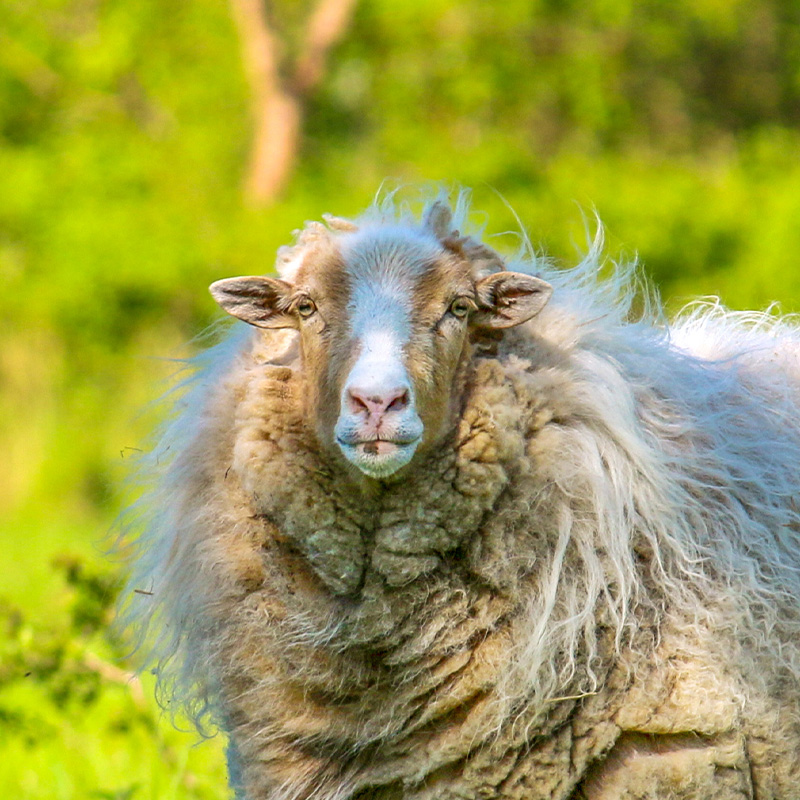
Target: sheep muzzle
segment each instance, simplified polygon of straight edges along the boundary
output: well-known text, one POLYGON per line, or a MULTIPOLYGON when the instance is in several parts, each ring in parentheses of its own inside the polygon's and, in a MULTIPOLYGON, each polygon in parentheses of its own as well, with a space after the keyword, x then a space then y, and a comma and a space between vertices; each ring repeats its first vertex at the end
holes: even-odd
POLYGON ((400 356, 400 348, 396 337, 384 331, 371 331, 362 341, 360 354, 346 378, 340 397, 340 410, 334 431, 335 441, 345 458, 367 476, 375 478, 389 477, 411 461, 422 438, 424 426, 416 407, 414 387, 400 356))

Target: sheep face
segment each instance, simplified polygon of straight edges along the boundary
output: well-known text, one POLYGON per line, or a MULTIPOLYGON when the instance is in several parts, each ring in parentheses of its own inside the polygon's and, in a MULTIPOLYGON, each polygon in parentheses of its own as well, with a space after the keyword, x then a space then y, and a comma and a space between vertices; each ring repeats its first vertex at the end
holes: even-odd
POLYGON ((370 479, 386 480, 398 475, 414 458, 438 445, 451 427, 459 408, 459 381, 476 337, 517 325, 533 317, 545 305, 552 289, 537 277, 505 271, 498 255, 481 245, 470 251, 471 240, 441 236, 428 217, 428 224, 419 228, 381 225, 324 237, 299 256, 282 280, 266 277, 245 277, 217 281, 210 292, 225 311, 255 326, 266 328, 294 327, 300 334, 306 408, 323 449, 370 479))

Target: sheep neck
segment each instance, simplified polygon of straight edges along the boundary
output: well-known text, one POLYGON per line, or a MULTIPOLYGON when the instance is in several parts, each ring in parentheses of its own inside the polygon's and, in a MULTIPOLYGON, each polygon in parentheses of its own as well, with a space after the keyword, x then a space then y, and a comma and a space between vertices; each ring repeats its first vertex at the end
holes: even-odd
MULTIPOLYGON (((302 381, 295 369, 254 364, 237 420, 233 467, 256 512, 274 523, 288 541, 303 554, 319 578, 335 596, 356 596, 374 575, 394 589, 436 572, 469 569, 468 554, 487 514, 496 513, 497 503, 524 453, 525 433, 530 421, 514 398, 514 384, 507 374, 509 366, 494 359, 476 359, 467 369, 462 410, 443 443, 419 462, 402 481, 375 486, 372 492, 359 491, 348 473, 320 448, 309 424, 299 412, 302 381)), ((513 369, 522 376, 529 365, 519 363, 513 369)))

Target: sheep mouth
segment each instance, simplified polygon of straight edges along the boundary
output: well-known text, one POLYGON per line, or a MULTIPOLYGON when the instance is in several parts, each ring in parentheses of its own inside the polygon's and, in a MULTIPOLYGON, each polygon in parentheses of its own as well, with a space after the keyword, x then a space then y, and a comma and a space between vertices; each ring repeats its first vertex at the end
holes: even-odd
POLYGON ((382 478, 389 476, 407 464, 411 460, 422 437, 418 436, 413 439, 390 439, 376 438, 348 441, 338 437, 336 441, 344 456, 363 473, 371 477, 382 478))
POLYGON ((356 443, 354 446, 362 449, 364 453, 375 456, 384 455, 389 455, 395 452, 400 447, 408 446, 409 442, 389 440, 375 439, 356 443))

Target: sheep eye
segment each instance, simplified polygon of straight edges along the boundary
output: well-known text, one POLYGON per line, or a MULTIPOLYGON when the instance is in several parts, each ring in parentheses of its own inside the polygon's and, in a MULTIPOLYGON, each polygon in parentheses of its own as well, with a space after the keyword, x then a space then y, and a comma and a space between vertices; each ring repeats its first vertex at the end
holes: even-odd
POLYGON ((316 310, 316 306, 310 298, 303 298, 297 303, 296 308, 297 313, 303 318, 307 318, 314 314, 316 310))
POLYGON ((463 318, 467 316, 471 309, 472 305, 468 298, 463 297, 459 297, 452 301, 449 310, 456 318, 463 318))

